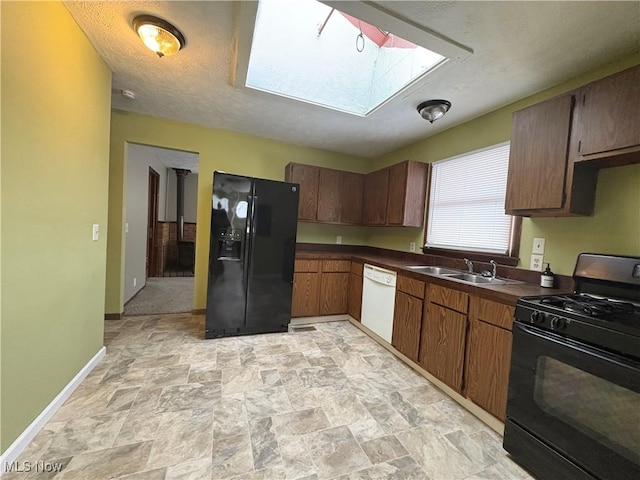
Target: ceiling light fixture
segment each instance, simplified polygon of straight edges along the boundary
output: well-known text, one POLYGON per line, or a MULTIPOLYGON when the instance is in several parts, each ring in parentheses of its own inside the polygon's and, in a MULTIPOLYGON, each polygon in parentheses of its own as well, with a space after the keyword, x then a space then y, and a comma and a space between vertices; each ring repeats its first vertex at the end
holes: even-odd
POLYGON ((450 108, 452 104, 446 100, 430 100, 422 103, 417 107, 417 110, 423 119, 427 120, 431 123, 443 117, 450 108))
POLYGON ((141 15, 133 19, 133 27, 146 46, 160 57, 174 55, 186 45, 186 40, 182 33, 174 26, 168 22, 159 18, 149 15, 141 15))

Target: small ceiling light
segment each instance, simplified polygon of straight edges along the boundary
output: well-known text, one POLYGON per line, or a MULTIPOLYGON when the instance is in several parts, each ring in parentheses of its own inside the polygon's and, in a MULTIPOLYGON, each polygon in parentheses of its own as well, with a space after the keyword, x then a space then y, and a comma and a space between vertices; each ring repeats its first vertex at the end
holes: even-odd
POLYGON ((174 55, 186 45, 186 41, 182 33, 176 27, 164 20, 150 15, 143 15, 136 17, 133 21, 133 26, 145 45, 160 57, 174 55))
POLYGON ((422 118, 423 118, 431 123, 443 117, 450 108, 452 104, 446 100, 430 100, 422 103, 417 107, 417 109, 422 118))

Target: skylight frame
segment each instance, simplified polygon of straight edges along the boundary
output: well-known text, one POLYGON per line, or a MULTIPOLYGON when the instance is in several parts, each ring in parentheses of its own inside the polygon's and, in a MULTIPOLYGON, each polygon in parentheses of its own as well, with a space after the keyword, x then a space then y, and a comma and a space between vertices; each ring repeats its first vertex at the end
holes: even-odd
POLYGON ((247 86, 247 77, 256 20, 259 6, 257 2, 239 2, 235 12, 234 49, 234 57, 236 68, 232 72, 231 82, 235 87, 268 93, 293 100, 360 117, 369 117, 399 97, 405 98, 421 87, 432 72, 446 65, 447 69, 460 62, 473 53, 473 50, 440 34, 369 2, 355 1, 323 1, 320 2, 386 31, 394 33, 419 46, 445 57, 444 59, 410 81, 403 87, 380 103, 363 114, 349 110, 338 108, 311 100, 254 86, 247 86))

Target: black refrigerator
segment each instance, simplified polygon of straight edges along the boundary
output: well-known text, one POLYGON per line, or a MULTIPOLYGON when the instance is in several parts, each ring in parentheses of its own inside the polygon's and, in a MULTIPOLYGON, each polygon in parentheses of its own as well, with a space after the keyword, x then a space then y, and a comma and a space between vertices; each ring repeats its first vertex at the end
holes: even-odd
POLYGON ((214 171, 213 186, 205 338, 288 331, 291 315, 291 303, 296 240, 299 184, 253 178, 214 171))

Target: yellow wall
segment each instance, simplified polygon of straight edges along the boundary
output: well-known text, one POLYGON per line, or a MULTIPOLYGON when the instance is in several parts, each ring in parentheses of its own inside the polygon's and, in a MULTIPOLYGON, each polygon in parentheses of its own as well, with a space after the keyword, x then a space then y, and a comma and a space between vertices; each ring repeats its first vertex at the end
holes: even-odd
MULTIPOLYGON (((206 303, 206 293, 212 184, 212 175, 215 170, 269 179, 284 180, 285 165, 291 161, 359 172, 369 171, 370 160, 323 150, 292 145, 256 137, 153 117, 115 110, 112 112, 109 193, 109 229, 107 265, 106 313, 119 313, 123 311, 124 233, 124 216, 126 201, 124 196, 126 153, 126 141, 199 153, 198 201, 194 308, 203 309, 206 303)), ((366 244, 366 231, 355 227, 306 224, 300 222, 298 232, 298 242, 335 243, 335 235, 341 235, 345 244, 366 244)))
MULTIPOLYGON (((524 219, 520 249, 520 268, 529 268, 533 237, 542 237, 546 239, 545 262, 550 262, 555 273, 572 275, 577 254, 586 251, 607 253, 640 255, 640 167, 637 165, 600 170, 594 216, 589 217, 569 218, 524 219)), ((431 162, 510 140, 512 113, 523 108, 621 70, 640 63, 640 55, 636 54, 621 61, 598 69, 538 94, 529 97, 376 159, 374 168, 380 168, 408 159, 431 162)), ((419 246, 423 243, 424 229, 387 229, 380 227, 370 230, 369 245, 407 251, 411 241, 419 246)))
POLYGON ((2 379, 0 451, 4 451, 102 347, 105 282, 108 154, 111 72, 95 52, 62 3, 40 2, 1 2, 2 37, 1 84, 2 169, 1 186, 2 339, 1 350, 2 379), (99 241, 91 242, 92 226, 99 223, 103 234, 99 241))

